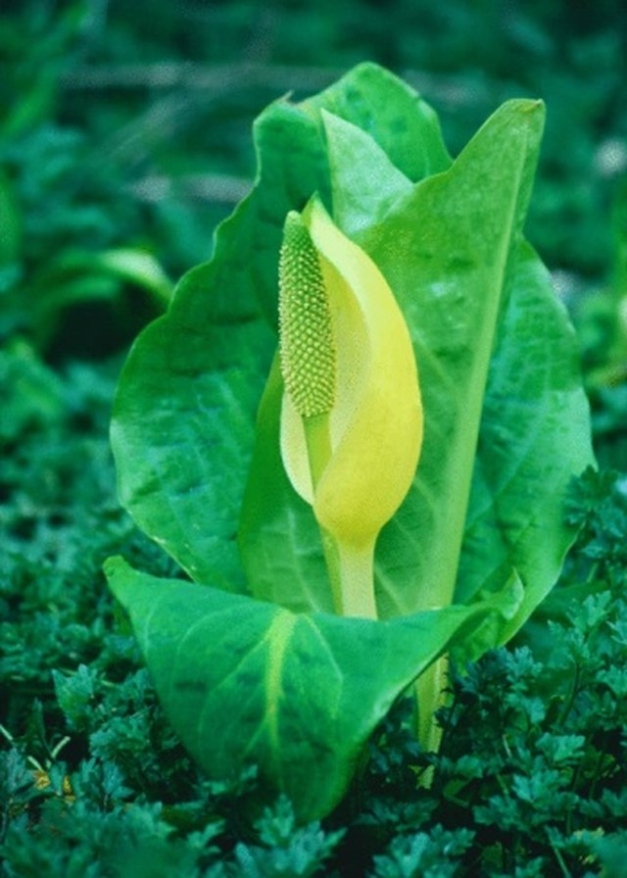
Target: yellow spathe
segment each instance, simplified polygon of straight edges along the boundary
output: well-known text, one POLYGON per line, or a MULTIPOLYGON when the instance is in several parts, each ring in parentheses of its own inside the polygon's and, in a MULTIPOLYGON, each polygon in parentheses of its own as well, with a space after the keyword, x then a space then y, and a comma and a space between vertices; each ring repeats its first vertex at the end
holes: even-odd
MULTIPOLYGON (((301 229, 309 233, 306 239, 299 233, 297 245, 306 252, 295 255, 286 235, 281 262, 281 335, 286 337, 281 347, 281 365, 286 387, 281 412, 281 452, 286 471, 296 491, 311 505, 324 535, 335 543, 335 554, 351 556, 371 555, 378 532, 398 509, 410 486, 417 466, 423 434, 423 417, 415 358, 407 325, 389 286, 372 260, 336 227, 317 198, 313 198, 300 216, 301 229), (320 313, 320 295, 326 298, 330 327, 312 369, 301 369, 287 349, 287 338, 294 335, 294 326, 301 327, 309 306, 298 299, 312 295, 316 301, 312 309, 319 326, 327 327, 326 317, 320 313), (330 408, 311 416, 300 400, 316 395, 316 388, 302 389, 298 381, 329 382, 328 369, 332 369, 333 394, 323 394, 330 408), (293 269, 298 263, 307 267, 304 280, 293 269), (317 255, 319 269, 312 261, 312 254, 317 255), (299 319, 291 319, 292 309, 297 311, 299 319)), ((286 225, 293 241, 298 215, 291 213, 286 225)), ((303 350, 290 337, 289 350, 303 350)))

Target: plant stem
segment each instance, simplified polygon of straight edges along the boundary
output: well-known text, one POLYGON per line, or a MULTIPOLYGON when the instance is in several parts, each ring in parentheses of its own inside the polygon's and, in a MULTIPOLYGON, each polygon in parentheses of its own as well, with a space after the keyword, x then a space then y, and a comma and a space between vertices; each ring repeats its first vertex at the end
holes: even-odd
POLYGON ((377 614, 374 589, 374 572, 373 565, 375 540, 364 546, 355 546, 339 542, 327 531, 321 528, 321 533, 326 564, 329 575, 335 611, 338 615, 377 619, 377 614))
POLYGON ((362 546, 355 546, 343 544, 338 545, 340 580, 341 585, 339 599, 341 603, 339 611, 344 616, 353 616, 373 619, 377 619, 377 613, 374 589, 374 548, 375 542, 373 539, 369 544, 362 546))
POLYGON ((444 693, 445 679, 448 666, 448 655, 442 655, 425 670, 416 681, 415 690, 417 717, 416 729, 419 742, 425 751, 434 752, 438 751, 442 735, 442 729, 436 722, 434 716, 436 711, 445 704, 446 698, 444 693))

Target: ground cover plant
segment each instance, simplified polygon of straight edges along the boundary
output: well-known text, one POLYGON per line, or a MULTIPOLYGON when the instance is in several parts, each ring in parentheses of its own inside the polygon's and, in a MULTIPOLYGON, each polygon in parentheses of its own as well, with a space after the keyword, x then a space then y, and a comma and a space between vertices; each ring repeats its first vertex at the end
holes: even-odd
POLYGON ((112 500, 109 484, 114 476, 104 429, 117 373, 88 367, 61 380, 42 367, 36 393, 21 395, 22 410, 29 415, 19 433, 23 450, 2 483, 12 489, 13 502, 4 504, 5 525, 13 538, 3 564, 2 685, 11 698, 3 700, 2 727, 8 735, 2 747, 2 818, 4 871, 9 875, 33 875, 64 870, 71 875, 181 874, 422 875, 601 874, 615 875, 624 855, 619 836, 626 817, 624 762, 625 554, 623 537, 627 514, 623 476, 609 471, 584 475, 569 493, 568 516, 581 529, 558 585, 543 607, 538 630, 527 641, 525 628, 513 647, 495 649, 450 681, 452 699, 441 715, 443 739, 438 755, 421 752, 411 731, 411 706, 402 702, 372 735, 367 769, 333 817, 297 827, 290 803, 281 797, 260 815, 254 804, 258 791, 254 772, 225 783, 209 782, 190 761, 159 706, 133 637, 114 623, 112 604, 97 570, 110 552, 121 551, 138 567, 159 576, 176 576, 173 562, 134 529, 112 500), (431 787, 416 794, 416 776, 434 769, 431 787), (34 520, 32 510, 46 485, 48 508, 34 520), (55 392, 64 414, 40 405, 55 392), (66 476, 51 482, 50 470, 66 476))
MULTIPOLYGON (((548 103, 548 125, 527 229, 568 295, 580 339, 597 456, 603 470, 588 470, 566 488, 565 518, 555 527, 562 549, 578 534, 556 586, 509 643, 466 665, 462 650, 448 672, 448 701, 437 712, 442 738, 438 752, 417 745, 413 699, 400 700, 374 730, 340 805, 322 819, 303 818, 297 802, 271 791, 267 777, 251 768, 214 781, 193 761, 166 716, 128 623, 107 590, 101 567, 110 555, 122 555, 139 572, 186 588, 182 568, 132 524, 118 503, 107 434, 112 400, 123 360, 120 354, 141 324, 161 310, 171 288, 160 262, 172 276, 211 253, 206 229, 225 213, 224 204, 172 199, 144 202, 144 180, 164 173, 196 191, 197 178, 176 175, 217 149, 218 173, 207 186, 235 202, 243 193, 236 176, 253 170, 246 156, 250 117, 277 94, 273 64, 255 66, 256 88, 232 90, 204 105, 197 89, 184 99, 203 112, 181 116, 178 86, 169 95, 157 84, 150 96, 176 126, 154 126, 144 141, 134 121, 126 144, 101 134, 139 107, 121 71, 114 89, 105 66, 81 73, 83 60, 121 60, 130 47, 128 21, 112 8, 107 40, 99 43, 97 14, 82 20, 82 4, 67 4, 66 16, 46 18, 53 4, 39 4, 36 16, 20 8, 6 18, 1 31, 7 76, 29 100, 3 102, 1 208, 6 234, 1 240, 0 359, 0 522, 3 552, 0 564, 0 855, 3 875, 142 875, 620 875, 625 856, 624 697, 625 634, 624 323, 624 192, 612 185, 613 219, 600 199, 620 168, 621 103, 611 104, 612 82, 620 77, 619 29, 602 29, 612 3, 561 20, 559 64, 545 23, 559 20, 558 3, 532 19, 518 10, 482 62, 493 78, 489 90, 472 66, 470 33, 482 30, 490 9, 450 4, 450 26, 432 16, 429 47, 402 39, 417 24, 410 9, 396 10, 407 26, 378 48, 375 5, 364 18, 350 2, 327 26, 332 63, 359 60, 341 52, 339 17, 358 23, 369 56, 403 67, 430 56, 440 69, 424 77, 425 93, 440 113, 455 157, 502 100, 523 94, 542 95, 548 103), (32 52, 20 55, 19 28, 30 27, 32 52), (93 88, 108 90, 108 102, 92 101, 93 88), (614 239, 614 268, 602 274, 614 239), (523 51, 530 64, 508 66, 523 51), (129 184, 128 167, 140 177, 129 184)), ((172 33, 172 18, 154 6, 155 31, 132 48, 140 75, 157 75, 159 43, 172 33)), ((286 9, 284 28, 294 21, 289 50, 275 41, 270 10, 264 60, 279 62, 298 46, 298 61, 313 61, 316 49, 297 41, 303 11, 286 9)), ((220 50, 227 53, 255 22, 235 3, 225 15, 220 50)), ((199 27, 184 51, 199 59, 210 38, 199 27)), ((317 540, 319 527, 305 502, 299 508, 317 540)), ((319 70, 320 86, 333 82, 336 72, 319 70)), ((320 556, 315 564, 317 583, 327 577, 320 556)))

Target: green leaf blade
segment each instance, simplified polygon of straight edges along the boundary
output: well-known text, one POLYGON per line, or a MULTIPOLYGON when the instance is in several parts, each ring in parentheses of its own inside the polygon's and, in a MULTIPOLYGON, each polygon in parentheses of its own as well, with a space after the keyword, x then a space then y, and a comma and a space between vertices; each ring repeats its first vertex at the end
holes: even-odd
POLYGON ((236 524, 245 480, 246 450, 253 442, 253 420, 260 389, 260 374, 268 366, 263 341, 270 332, 261 321, 244 322, 232 327, 227 339, 223 327, 214 324, 182 346, 181 333, 171 319, 160 319, 147 328, 128 359, 114 408, 111 435, 117 465, 120 499, 147 534, 161 544, 194 579, 214 578, 244 586, 236 543, 236 524))
POLYGON ((212 778, 235 776, 248 764, 257 764, 271 796, 282 790, 291 798, 301 821, 316 819, 332 811, 345 793, 368 738, 393 703, 419 673, 458 640, 465 642, 496 614, 511 612, 515 602, 509 592, 493 597, 490 602, 471 608, 453 607, 383 623, 359 619, 344 619, 328 614, 294 614, 282 608, 208 586, 157 578, 136 572, 120 559, 110 559, 105 567, 111 589, 130 617, 164 710, 188 750, 212 778))
POLYGON ((364 62, 355 67, 330 87, 302 104, 303 110, 316 116, 322 108, 366 131, 400 172, 414 182, 444 170, 450 165, 450 159, 442 138, 439 121, 435 112, 412 87, 387 70, 372 62, 364 62))
POLYGON ((594 461, 591 443, 589 406, 582 388, 575 335, 564 306, 555 298, 548 273, 531 248, 524 243, 519 250, 509 282, 510 287, 489 374, 456 596, 456 600, 466 602, 481 591, 501 582, 506 570, 516 568, 523 581, 526 594, 516 617, 505 627, 500 639, 504 643, 523 623, 556 582, 565 554, 575 535, 565 522, 564 500, 570 481, 594 461))
MULTIPOLYGON (((578 370, 573 334, 539 264, 521 256, 521 227, 530 191, 542 124, 541 107, 533 102, 515 102, 504 105, 477 135, 455 165, 475 169, 464 184, 461 173, 448 201, 465 200, 466 215, 457 228, 454 208, 445 228, 440 227, 442 258, 449 262, 433 269, 434 229, 407 243, 407 249, 425 254, 415 271, 428 293, 403 299, 410 326, 414 330, 428 425, 422 459, 411 496, 382 537, 381 556, 395 557, 394 580, 387 578, 395 590, 392 612, 411 610, 403 598, 423 588, 423 600, 436 600, 443 581, 454 582, 454 600, 468 602, 488 586, 495 556, 501 561, 492 583, 499 589, 515 570, 527 588, 522 610, 500 638, 508 639, 554 583, 564 554, 572 539, 558 517, 568 481, 591 461, 589 418, 578 370), (476 448, 480 459, 489 461, 498 483, 507 485, 512 473, 518 473, 509 491, 488 499, 470 486, 476 448), (489 510, 490 523, 476 540, 472 528, 483 502, 489 510), (520 438, 536 431, 540 412, 547 441, 528 447, 520 438), (535 518, 545 521, 540 541, 520 537, 535 518), (537 325, 551 326, 531 352, 528 344, 537 325), (458 575, 447 565, 462 545, 464 564, 458 575), (552 443, 561 430, 568 440, 558 462, 552 443), (535 360, 542 375, 552 374, 551 381, 538 381, 529 365, 535 360), (514 537, 508 521, 513 516, 525 522, 514 537), (412 543, 427 549, 418 559, 410 557, 412 543), (402 578, 413 568, 418 586, 402 578), (476 575, 471 588, 467 571, 471 566, 476 575), (405 544, 405 565, 398 560, 405 544), (487 210, 482 210, 478 198, 484 199, 487 210), (438 289, 438 276, 447 283, 438 289), (528 406, 530 396, 538 409, 528 406)), ((447 175, 442 175, 422 187, 446 188, 447 175)), ((392 286, 402 296, 404 285, 400 274, 392 286)), ((443 213, 434 209, 421 211, 425 217, 443 213)), ((384 244, 378 244, 384 273, 384 244)))

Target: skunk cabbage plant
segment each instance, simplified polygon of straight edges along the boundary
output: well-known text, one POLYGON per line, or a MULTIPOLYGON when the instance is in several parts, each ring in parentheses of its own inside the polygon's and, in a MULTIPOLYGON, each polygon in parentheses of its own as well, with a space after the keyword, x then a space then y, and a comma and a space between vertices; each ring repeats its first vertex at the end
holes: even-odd
POLYGON ((324 816, 341 801, 362 757, 366 740, 397 698, 412 691, 417 704, 417 733, 424 746, 436 746, 434 720, 447 655, 462 663, 511 638, 554 585, 573 534, 563 521, 564 494, 569 481, 592 461, 588 408, 580 381, 575 336, 543 265, 522 234, 543 127, 544 107, 534 100, 511 100, 498 109, 454 160, 448 156, 434 111, 407 85, 380 67, 363 63, 322 93, 300 103, 276 101, 255 122, 258 173, 251 192, 217 230, 212 261, 191 270, 178 285, 168 311, 140 334, 121 374, 111 428, 121 501, 141 528, 178 562, 186 578, 161 579, 133 569, 120 557, 106 562, 110 587, 128 613, 164 709, 185 746, 211 777, 228 778, 255 764, 269 794, 286 792, 302 821, 324 816))

